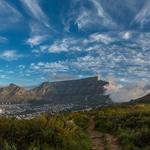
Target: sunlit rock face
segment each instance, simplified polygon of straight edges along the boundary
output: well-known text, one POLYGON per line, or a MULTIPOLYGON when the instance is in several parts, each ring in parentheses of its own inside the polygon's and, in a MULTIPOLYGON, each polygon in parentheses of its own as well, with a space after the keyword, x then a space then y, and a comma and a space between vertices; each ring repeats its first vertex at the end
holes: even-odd
POLYGON ((2 112, 3 112, 1 108, 0 109, 0 114, 2 114, 2 112))
POLYGON ((14 84, 11 84, 7 87, 0 88, 0 101, 3 102, 22 102, 33 98, 31 97, 34 97, 34 93, 31 91, 29 91, 22 87, 20 87, 14 84))
POLYGON ((32 101, 41 100, 45 101, 44 100, 48 101, 52 103, 66 103, 85 104, 95 105, 100 104, 107 104, 111 103, 109 96, 105 94, 105 90, 107 90, 103 87, 108 84, 108 82, 100 80, 98 80, 98 77, 89 77, 89 78, 74 80, 65 81, 53 82, 45 82, 43 83, 39 86, 33 89, 29 90, 27 90, 21 87, 12 84, 7 87, 3 88, 0 89, 0 100, 2 101, 17 102, 32 101))

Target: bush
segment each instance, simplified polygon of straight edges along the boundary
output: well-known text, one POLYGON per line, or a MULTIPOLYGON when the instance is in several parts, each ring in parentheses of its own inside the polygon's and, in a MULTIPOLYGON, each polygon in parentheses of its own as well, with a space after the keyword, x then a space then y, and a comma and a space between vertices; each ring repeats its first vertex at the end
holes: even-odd
POLYGON ((100 110, 95 111, 95 116, 96 126, 97 130, 99 130, 103 132, 106 132, 115 134, 118 138, 119 143, 121 144, 124 150, 146 150, 150 149, 149 144, 150 146, 150 105, 134 105, 130 106, 117 106, 108 108, 104 108, 100 110))
POLYGON ((77 125, 73 122, 70 122, 67 117, 56 115, 54 116, 42 115, 40 116, 35 118, 31 120, 18 120, 14 118, 0 118, 0 149, 9 150, 23 150, 21 149, 28 150, 59 150, 90 150, 90 141, 87 136, 85 132, 77 125))

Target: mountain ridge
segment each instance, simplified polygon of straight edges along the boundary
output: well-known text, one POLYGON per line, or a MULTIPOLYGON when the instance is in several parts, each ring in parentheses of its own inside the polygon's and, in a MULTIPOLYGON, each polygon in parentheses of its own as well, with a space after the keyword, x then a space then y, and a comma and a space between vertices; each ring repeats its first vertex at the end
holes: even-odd
POLYGON ((105 94, 106 88, 105 90, 105 85, 109 84, 109 83, 105 81, 99 80, 97 76, 93 77, 90 77, 81 79, 71 80, 62 81, 50 82, 44 82, 38 86, 34 88, 30 89, 27 89, 19 86, 12 83, 10 85, 6 87, 0 88, 0 102, 25 102, 39 100, 48 100, 49 102, 56 103, 89 103, 91 104, 98 103, 102 104, 111 103, 109 96, 105 94))
POLYGON ((150 103, 150 93, 148 94, 147 94, 137 99, 129 101, 131 102, 129 103, 150 103))

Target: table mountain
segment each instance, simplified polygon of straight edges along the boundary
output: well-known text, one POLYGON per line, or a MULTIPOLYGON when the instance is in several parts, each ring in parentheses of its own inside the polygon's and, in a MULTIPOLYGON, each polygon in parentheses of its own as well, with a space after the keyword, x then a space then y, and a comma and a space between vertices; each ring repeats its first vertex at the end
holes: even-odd
POLYGON ((96 105, 97 104, 107 104, 111 103, 111 101, 108 95, 105 95, 105 90, 107 90, 103 87, 108 84, 108 82, 100 80, 98 80, 98 77, 89 77, 89 78, 74 80, 65 81, 51 82, 45 82, 38 86, 32 89, 28 90, 26 89, 13 84, 10 84, 8 87, 0 88, 0 101, 18 102, 31 101, 37 100, 48 101, 52 103, 75 103, 92 104, 96 105))

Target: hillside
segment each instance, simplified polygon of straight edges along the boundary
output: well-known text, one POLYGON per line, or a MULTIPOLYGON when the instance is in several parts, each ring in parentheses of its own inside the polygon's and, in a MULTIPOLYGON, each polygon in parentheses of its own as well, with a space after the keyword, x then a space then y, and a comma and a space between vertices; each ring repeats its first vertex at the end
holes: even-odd
MULTIPOLYGON (((107 141, 107 135, 110 134, 114 136, 117 140, 119 145, 121 146, 121 150, 150 150, 150 104, 133 104, 131 105, 124 105, 109 107, 96 110, 95 110, 91 113, 94 118, 95 122, 95 127, 99 132, 104 134, 106 138, 106 143, 110 143, 108 142, 107 141)), ((107 147, 108 150, 117 150, 111 148, 107 147)))
POLYGON ((148 94, 144 96, 135 100, 131 100, 130 103, 150 103, 150 94, 148 94))
POLYGON ((3 102, 18 102, 22 101, 22 102, 27 100, 30 99, 34 98, 34 93, 31 91, 29 91, 22 87, 20 87, 14 84, 11 84, 7 87, 0 88, 0 101, 3 102))
POLYGON ((72 112, 57 114, 49 115, 51 114, 42 114, 34 118, 30 119, 20 119, 8 117, 0 117, 0 149, 5 150, 39 150, 37 149, 46 150, 150 150, 150 104, 136 104, 134 105, 130 105, 114 106, 97 109, 86 112, 72 112))
POLYGON ((86 105, 87 104, 93 105, 102 104, 107 104, 111 103, 111 101, 108 95, 105 95, 105 90, 104 86, 109 83, 101 80, 98 80, 98 77, 89 77, 89 78, 74 80, 55 82, 45 82, 38 86, 33 89, 27 90, 26 89, 13 84, 10 84, 8 87, 0 88, 0 101, 3 102, 14 102, 31 101, 40 100, 45 101, 43 100, 48 101, 52 103, 78 103, 86 105))

